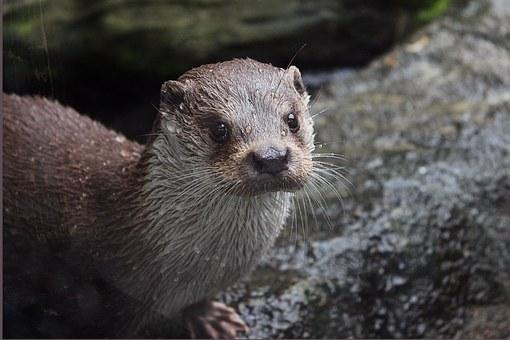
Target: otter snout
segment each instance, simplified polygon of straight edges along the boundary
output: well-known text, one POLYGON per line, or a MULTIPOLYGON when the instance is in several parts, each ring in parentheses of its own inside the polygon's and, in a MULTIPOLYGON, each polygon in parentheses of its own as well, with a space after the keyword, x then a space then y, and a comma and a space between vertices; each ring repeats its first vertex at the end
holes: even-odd
POLYGON ((290 152, 289 148, 282 148, 282 149, 272 146, 253 151, 248 155, 248 161, 253 169, 260 174, 264 174, 277 175, 286 170, 288 170, 288 163, 290 152))

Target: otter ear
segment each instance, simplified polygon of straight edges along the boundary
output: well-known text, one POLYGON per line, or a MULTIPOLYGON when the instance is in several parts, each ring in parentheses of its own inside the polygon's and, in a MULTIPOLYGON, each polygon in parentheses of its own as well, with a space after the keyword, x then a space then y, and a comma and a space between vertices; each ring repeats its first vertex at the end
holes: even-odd
POLYGON ((164 82, 161 88, 160 99, 160 105, 162 110, 166 108, 172 111, 180 106, 184 101, 186 90, 186 85, 178 81, 171 80, 164 82))
POLYGON ((287 71, 295 88, 299 94, 303 96, 307 94, 306 89, 302 80, 301 74, 299 70, 296 66, 293 65, 289 67, 287 71))

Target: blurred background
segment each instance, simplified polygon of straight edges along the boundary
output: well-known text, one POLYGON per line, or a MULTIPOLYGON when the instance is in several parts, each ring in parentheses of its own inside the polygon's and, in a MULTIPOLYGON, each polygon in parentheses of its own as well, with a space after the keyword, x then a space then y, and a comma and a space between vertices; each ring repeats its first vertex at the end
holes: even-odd
MULTIPOLYGON (((25 94, 38 94, 54 98, 141 142, 149 132, 158 106, 160 84, 197 65, 239 57, 249 57, 285 68, 291 60, 300 68, 311 95, 318 142, 317 152, 342 154, 344 161, 334 159, 348 180, 331 180, 322 197, 299 201, 308 217, 294 216, 271 252, 249 277, 217 297, 236 308, 251 329, 250 338, 510 338, 510 0, 267 0, 111 1, 71 0, 6 0, 3 4, 4 35, 3 46, 4 91, 25 94)), ((72 322, 67 326, 64 313, 42 310, 32 299, 7 294, 6 310, 12 330, 29 329, 24 336, 67 337, 72 333, 72 322)), ((36 291, 61 300, 82 290, 79 280, 68 280, 64 288, 59 282, 36 291)), ((162 321, 146 331, 149 337, 170 336, 162 321)), ((75 313, 81 308, 78 302, 66 307, 75 313)))
POLYGON ((174 79, 190 68, 206 63, 226 60, 236 57, 249 57, 285 68, 302 45, 307 44, 294 61, 304 71, 363 66, 414 30, 441 14, 448 6, 451 0, 392 0, 388 1, 364 0, 277 1, 269 0, 243 1, 219 0, 162 1, 32 0, 6 0, 4 4, 4 91, 9 92, 39 94, 54 98, 96 118, 138 140, 150 129, 155 112, 151 105, 159 106, 159 87, 165 80, 174 79))

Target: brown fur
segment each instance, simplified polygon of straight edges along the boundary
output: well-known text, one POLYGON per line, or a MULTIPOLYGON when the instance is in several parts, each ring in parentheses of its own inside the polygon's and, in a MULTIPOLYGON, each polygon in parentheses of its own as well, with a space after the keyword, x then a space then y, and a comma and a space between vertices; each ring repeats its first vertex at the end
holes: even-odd
POLYGON ((4 221, 6 225, 12 225, 35 238, 41 239, 91 233, 94 225, 101 224, 99 212, 110 206, 129 189, 129 181, 143 150, 142 146, 127 139, 69 108, 39 97, 30 98, 13 95, 3 95, 4 129, 3 149, 4 159, 4 221))
MULTIPOLYGON (((4 95, 4 216, 5 234, 12 256, 19 255, 16 259, 8 258, 9 273, 13 275, 19 262, 23 262, 23 254, 30 251, 39 257, 42 245, 59 245, 58 252, 75 267, 85 267, 110 285, 112 289, 134 301, 130 308, 122 304, 116 325, 105 322, 105 326, 128 328, 114 331, 113 335, 133 336, 148 319, 151 311, 173 316, 184 307, 197 303, 236 281, 254 265, 275 239, 287 216, 290 203, 290 194, 276 191, 294 191, 305 183, 312 169, 313 129, 307 105, 308 99, 296 67, 285 70, 247 59, 203 66, 189 71, 175 81, 167 82, 162 86, 160 116, 155 123, 154 135, 144 148, 69 108, 42 98, 4 95), (291 152, 288 175, 278 181, 257 175, 246 161, 249 151, 268 145, 287 146, 291 152), (210 139, 207 121, 219 116, 232 125, 232 140, 220 147, 210 139), (290 133, 284 118, 290 111, 300 118, 302 128, 297 134, 290 133)), ((113 308, 107 315, 117 314, 118 309, 113 308)))

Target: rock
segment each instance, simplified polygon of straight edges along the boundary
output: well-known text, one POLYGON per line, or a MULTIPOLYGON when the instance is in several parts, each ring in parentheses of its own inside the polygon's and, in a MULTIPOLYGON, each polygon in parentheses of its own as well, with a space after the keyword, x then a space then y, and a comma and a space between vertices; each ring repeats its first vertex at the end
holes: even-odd
MULTIPOLYGON (((276 249, 247 280, 220 297, 236 305, 251 328, 250 337, 263 338, 381 337, 385 338, 452 337, 509 337, 510 324, 505 316, 510 306, 510 70, 510 4, 505 0, 471 1, 459 12, 440 20, 414 35, 409 40, 361 71, 341 72, 330 77, 330 84, 323 88, 313 108, 315 112, 328 111, 317 116, 318 139, 327 143, 318 152, 333 152, 343 154, 347 160, 341 164, 349 169, 353 193, 345 198, 342 212, 334 195, 326 196, 327 210, 316 214, 320 229, 303 234, 296 240, 299 224, 281 238, 276 249), (333 233, 327 229, 328 217, 334 226, 333 233)), ((309 216, 307 223, 314 226, 314 218, 309 216)), ((334 183, 342 191, 342 183, 334 183)))
POLYGON ((510 309, 508 305, 496 305, 492 306, 480 306, 469 308, 467 311, 467 321, 464 329, 455 335, 455 338, 460 339, 507 339, 510 337, 510 333, 508 325, 510 318, 510 309))

